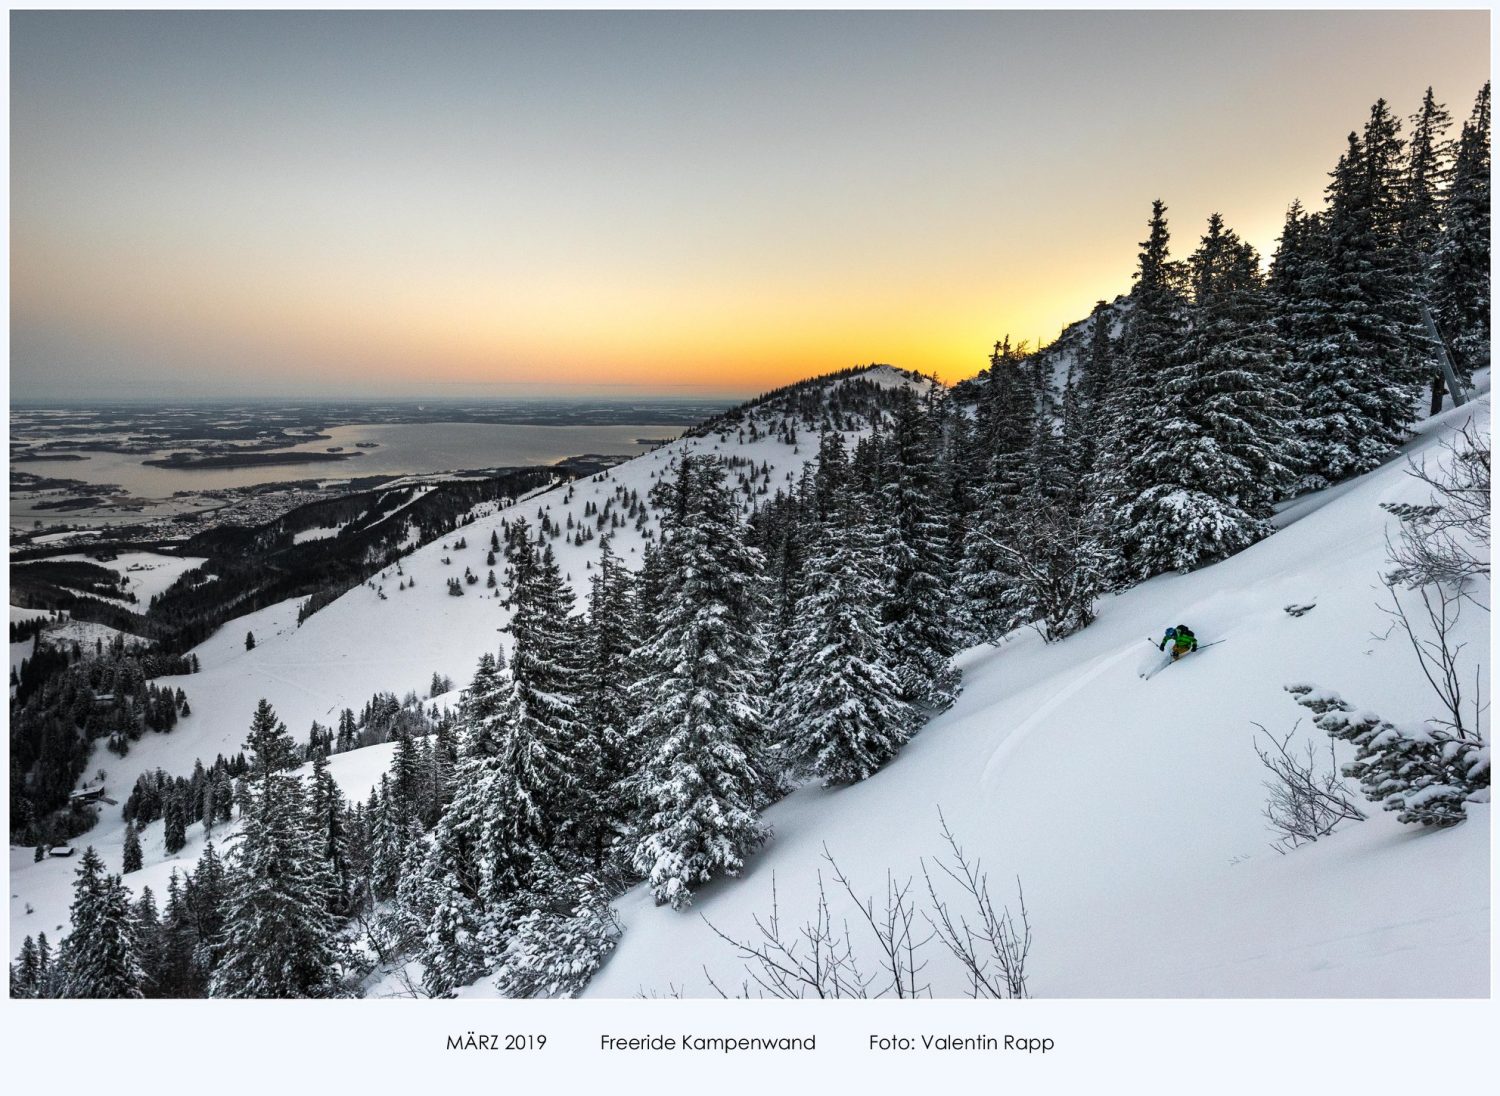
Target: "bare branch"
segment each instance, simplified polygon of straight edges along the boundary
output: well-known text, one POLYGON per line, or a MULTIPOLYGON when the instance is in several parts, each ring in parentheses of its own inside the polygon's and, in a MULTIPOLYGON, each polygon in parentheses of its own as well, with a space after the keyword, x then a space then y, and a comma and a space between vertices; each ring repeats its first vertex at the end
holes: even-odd
POLYGON ((1263 813, 1272 830, 1280 835, 1271 847, 1282 853, 1327 836, 1343 821, 1363 821, 1367 816, 1348 797, 1346 787, 1338 772, 1331 738, 1329 742, 1329 769, 1320 771, 1313 743, 1306 743, 1305 758, 1291 752, 1290 743, 1300 725, 1300 721, 1280 740, 1259 723, 1254 724, 1269 744, 1269 748, 1255 742, 1256 753, 1272 778, 1264 782, 1268 797, 1263 813))

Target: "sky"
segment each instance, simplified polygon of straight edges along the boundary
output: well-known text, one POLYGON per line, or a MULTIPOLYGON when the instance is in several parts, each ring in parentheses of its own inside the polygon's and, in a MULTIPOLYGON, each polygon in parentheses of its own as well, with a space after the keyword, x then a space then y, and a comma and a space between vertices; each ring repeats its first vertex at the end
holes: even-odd
POLYGON ((981 369, 996 338, 1047 342, 1099 300, 1127 290, 1152 198, 1166 200, 1177 255, 1190 251, 1211 211, 1269 254, 1290 200, 1320 206, 1327 172, 1378 96, 1409 116, 1429 83, 1460 121, 1489 73, 1488 12, 346 13, 17 12, 11 15, 11 378, 13 399, 253 396, 741 396, 846 366, 880 360, 956 381, 981 369))

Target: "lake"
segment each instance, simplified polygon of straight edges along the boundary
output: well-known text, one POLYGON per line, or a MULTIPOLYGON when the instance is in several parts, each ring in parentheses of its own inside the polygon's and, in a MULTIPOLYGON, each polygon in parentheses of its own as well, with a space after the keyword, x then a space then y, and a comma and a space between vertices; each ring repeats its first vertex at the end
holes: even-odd
MULTIPOLYGON (((88 460, 26 462, 16 468, 42 476, 73 479, 99 484, 118 484, 135 497, 161 500, 181 491, 198 492, 293 480, 339 480, 372 475, 402 475, 506 466, 546 465, 581 454, 637 455, 651 448, 638 440, 673 438, 684 428, 679 424, 628 424, 564 426, 472 423, 372 424, 329 427, 323 431, 330 438, 288 446, 287 451, 325 452, 332 446, 360 455, 341 461, 237 468, 183 469, 146 466, 143 461, 163 454, 126 454, 81 451, 88 460), (375 443, 375 448, 357 448, 360 442, 375 443)), ((46 519, 96 524, 80 516, 52 511, 46 519)), ((31 511, 12 505, 12 520, 32 518, 31 511)))

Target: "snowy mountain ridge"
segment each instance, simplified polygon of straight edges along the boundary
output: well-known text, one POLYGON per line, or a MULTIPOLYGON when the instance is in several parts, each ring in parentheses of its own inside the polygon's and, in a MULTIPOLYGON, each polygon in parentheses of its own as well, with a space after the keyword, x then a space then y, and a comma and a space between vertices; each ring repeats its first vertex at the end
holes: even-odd
MULTIPOLYGON (((728 460, 742 511, 748 514, 756 500, 794 487, 815 452, 823 407, 834 404, 851 440, 868 431, 869 394, 907 384, 924 391, 932 382, 885 366, 809 381, 770 393, 709 433, 684 437, 595 476, 562 482, 509 504, 484 503, 455 533, 412 548, 402 559, 299 623, 300 597, 235 618, 195 649, 201 672, 157 681, 186 691, 194 710, 168 735, 148 735, 133 744, 127 756, 117 759, 98 746, 85 780, 102 767, 121 801, 140 775, 160 769, 173 776, 187 775, 195 763, 238 753, 257 701, 265 697, 300 742, 314 720, 329 726, 345 707, 357 710, 377 692, 425 694, 434 673, 467 684, 480 654, 505 646, 502 630, 511 618, 500 589, 464 585, 464 597, 449 596, 447 582, 469 570, 483 577, 492 534, 504 535, 502 522, 522 518, 537 527, 544 516, 561 530, 548 542, 580 601, 586 595, 602 532, 610 532, 615 553, 634 569, 658 525, 647 500, 651 489, 685 453, 709 453, 728 460), (623 521, 626 497, 639 500, 641 520, 623 521), (246 632, 256 637, 254 650, 245 649, 246 632), (869 386, 852 383, 871 373, 869 386)), ((12 849, 12 953, 39 928, 56 941, 65 923, 72 868, 66 859, 31 863, 29 849, 12 849)), ((190 843, 178 857, 153 862, 152 849, 163 858, 160 820, 142 832, 147 867, 126 881, 160 891, 172 866, 189 870, 201 847, 201 826, 190 827, 190 843)), ((93 844, 111 867, 117 866, 126 826, 117 809, 108 809, 78 845, 93 844)), ((332 768, 347 797, 363 800, 382 769, 341 753, 332 768), (360 777, 347 786, 339 776, 351 764, 360 777)), ((357 524, 372 525, 398 517, 397 509, 368 516, 357 524)), ((395 493, 409 503, 421 493, 421 487, 395 493)), ((375 748, 389 761, 390 745, 375 748)))

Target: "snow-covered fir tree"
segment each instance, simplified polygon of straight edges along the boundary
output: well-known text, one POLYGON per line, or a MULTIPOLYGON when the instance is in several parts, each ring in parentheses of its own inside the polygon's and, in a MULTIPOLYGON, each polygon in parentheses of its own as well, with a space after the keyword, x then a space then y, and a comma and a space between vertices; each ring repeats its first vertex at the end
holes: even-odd
POLYGON ((417 834, 411 814, 399 801, 393 790, 391 776, 388 772, 383 774, 372 794, 367 815, 368 832, 369 882, 371 894, 376 901, 384 901, 396 896, 409 849, 417 834))
POLYGON ((1147 239, 1143 241, 1112 385, 1099 418, 1104 434, 1091 490, 1100 527, 1108 531, 1122 577, 1143 578, 1161 569, 1160 559, 1143 545, 1155 538, 1153 523, 1159 517, 1156 506, 1142 507, 1140 498, 1159 486, 1162 461, 1171 457, 1158 432, 1163 380, 1179 354, 1184 330, 1186 305, 1180 268, 1170 258, 1170 238, 1164 201, 1153 201, 1147 239))
POLYGON ((1398 123, 1381 100, 1373 109, 1363 137, 1353 132, 1328 186, 1328 208, 1318 223, 1310 270, 1303 280, 1299 330, 1290 369, 1301 407, 1295 427, 1307 449, 1307 464, 1312 471, 1303 484, 1312 487, 1368 471, 1389 458, 1413 418, 1417 381, 1425 378, 1424 355, 1428 352, 1418 328, 1416 281, 1402 244, 1400 224, 1401 148, 1398 123))
POLYGON ((1032 440, 1027 452, 1025 482, 1017 504, 1011 539, 1001 559, 1009 577, 997 608, 997 620, 1003 629, 1034 625, 1046 643, 1066 638, 1094 621, 1096 599, 1105 585, 1109 559, 1096 529, 1088 489, 1087 465, 1078 458, 1081 437, 1089 428, 1086 413, 1070 385, 1064 390, 1064 407, 1055 413, 1049 403, 1033 421, 1032 440), (1063 429, 1059 435, 1055 423, 1059 418, 1063 429))
POLYGON ((1039 416, 1039 393, 1034 372, 1027 368, 1022 351, 1011 346, 1008 338, 997 344, 983 379, 970 442, 982 459, 976 463, 975 508, 964 536, 958 579, 966 638, 974 642, 993 641, 1013 626, 1009 609, 1014 602, 1015 562, 1022 500, 1027 486, 1028 450, 1032 444, 1039 416))
POLYGON ((891 535, 883 543, 889 578, 889 593, 884 610, 889 647, 898 657, 902 696, 906 701, 941 708, 951 703, 957 693, 958 675, 950 662, 959 645, 954 624, 952 562, 948 553, 948 518, 942 503, 941 441, 935 407, 921 403, 910 387, 902 387, 894 394, 890 428, 885 435, 881 456, 884 467, 880 505, 889 519, 891 535))
POLYGON ((660 607, 641 650, 641 675, 635 688, 639 714, 634 735, 644 753, 636 790, 640 813, 632 863, 647 879, 657 901, 680 909, 690 902, 693 888, 721 874, 738 875, 746 857, 767 835, 755 809, 767 782, 762 766, 766 743, 764 648, 760 635, 765 600, 760 585, 761 554, 746 545, 738 511, 726 487, 723 464, 715 458, 685 453, 665 497, 680 503, 664 507, 663 588, 660 607))
POLYGON ((881 561, 868 524, 866 501, 848 486, 844 448, 838 434, 829 434, 820 448, 819 475, 838 485, 809 561, 807 591, 798 603, 784 683, 777 689, 776 718, 793 764, 829 784, 848 784, 870 776, 895 756, 912 732, 915 714, 901 698, 901 682, 881 624, 881 561))
POLYGON ((629 795, 624 783, 632 777, 640 758, 633 730, 637 713, 630 686, 635 673, 640 626, 634 577, 613 549, 611 536, 601 537, 599 562, 591 581, 581 683, 581 705, 584 723, 593 743, 586 756, 592 767, 580 773, 579 812, 572 825, 576 843, 595 872, 603 868, 628 815, 629 795))
POLYGON ((164 847, 167 853, 174 854, 186 846, 186 810, 179 795, 171 794, 166 798, 163 815, 163 837, 164 847))
POLYGON ((137 952, 143 974, 142 985, 144 997, 161 998, 160 974, 163 954, 163 938, 161 921, 154 894, 149 886, 144 886, 131 908, 137 952))
POLYGON ((1428 87, 1419 110, 1412 117, 1401 203, 1401 223, 1404 246, 1412 256, 1429 258, 1434 252, 1442 231, 1442 196, 1451 181, 1453 161, 1453 142, 1447 135, 1452 117, 1428 87))
POLYGON ((1442 202, 1443 229, 1433 257, 1430 284, 1435 317, 1462 380, 1467 384, 1474 370, 1489 362, 1491 301, 1490 215, 1491 211, 1490 86, 1487 82, 1478 96, 1471 115, 1463 125, 1452 170, 1452 180, 1442 202))
POLYGON ((308 793, 309 820, 329 877, 329 912, 337 917, 350 913, 352 889, 347 843, 346 807, 344 797, 329 771, 326 755, 319 753, 314 758, 308 793))
POLYGON ((137 926, 128 894, 119 876, 109 874, 91 845, 81 857, 75 878, 73 903, 70 908, 70 930, 60 953, 56 996, 72 998, 141 998, 144 994, 146 976, 141 964, 137 926))
POLYGON ((1267 534, 1271 506, 1291 485, 1289 419, 1291 403, 1276 356, 1270 313, 1255 252, 1214 214, 1188 266, 1191 301, 1188 329, 1174 355, 1152 375, 1154 435, 1131 461, 1131 481, 1140 488, 1120 514, 1127 527, 1125 545, 1134 573, 1143 578, 1167 570, 1188 570, 1240 550, 1267 534))
POLYGON ((210 994, 220 997, 291 998, 335 996, 338 992, 340 975, 334 921, 329 912, 332 883, 307 806, 301 779, 286 771, 295 757, 295 742, 264 699, 257 707, 244 747, 251 755, 252 771, 239 839, 231 855, 220 958, 211 980, 210 994))
POLYGON ((10 966, 10 994, 13 999, 35 998, 43 996, 40 964, 36 946, 32 937, 28 935, 24 939, 16 962, 10 966))
MULTIPOLYGON (((1401 233, 1403 249, 1410 264, 1419 300, 1431 305, 1433 294, 1434 259, 1442 237, 1443 195, 1452 182, 1454 142, 1447 136, 1452 117, 1428 87, 1420 108, 1410 119, 1411 135, 1407 144, 1407 161, 1401 199, 1401 233)), ((1438 414, 1447 386, 1435 353, 1429 360, 1430 414, 1438 414)))
POLYGON ((167 998, 187 998, 203 996, 206 991, 206 980, 199 957, 199 943, 196 923, 178 872, 174 869, 170 875, 162 917, 161 957, 157 975, 157 987, 160 996, 167 998))
POLYGON ((518 550, 508 602, 513 612, 508 628, 512 636, 509 685, 499 716, 498 762, 491 778, 495 808, 486 815, 483 841, 506 852, 506 856, 489 861, 483 883, 488 899, 495 904, 527 887, 533 864, 559 853, 557 842, 565 835, 577 797, 580 773, 595 763, 584 755, 592 748, 580 711, 581 667, 579 622, 573 618, 574 599, 571 587, 564 583, 550 547, 528 544, 518 550))
POLYGON ((208 842, 193 872, 184 883, 184 901, 188 908, 195 936, 194 960, 204 985, 221 957, 229 888, 228 870, 212 842, 208 842))
POLYGON ((143 863, 142 851, 137 830, 133 823, 127 823, 122 856, 122 873, 127 874, 140 870, 143 863))
POLYGON ((424 987, 438 997, 482 975, 494 964, 489 952, 490 942, 503 927, 503 910, 490 908, 482 882, 487 875, 504 874, 505 866, 491 861, 508 857, 508 850, 491 846, 485 840, 492 813, 505 809, 496 791, 496 775, 500 766, 503 729, 500 721, 509 687, 494 655, 483 654, 462 703, 460 715, 460 758, 454 774, 454 799, 433 829, 421 870, 403 879, 399 888, 400 905, 423 929, 419 955, 424 967, 424 987))

